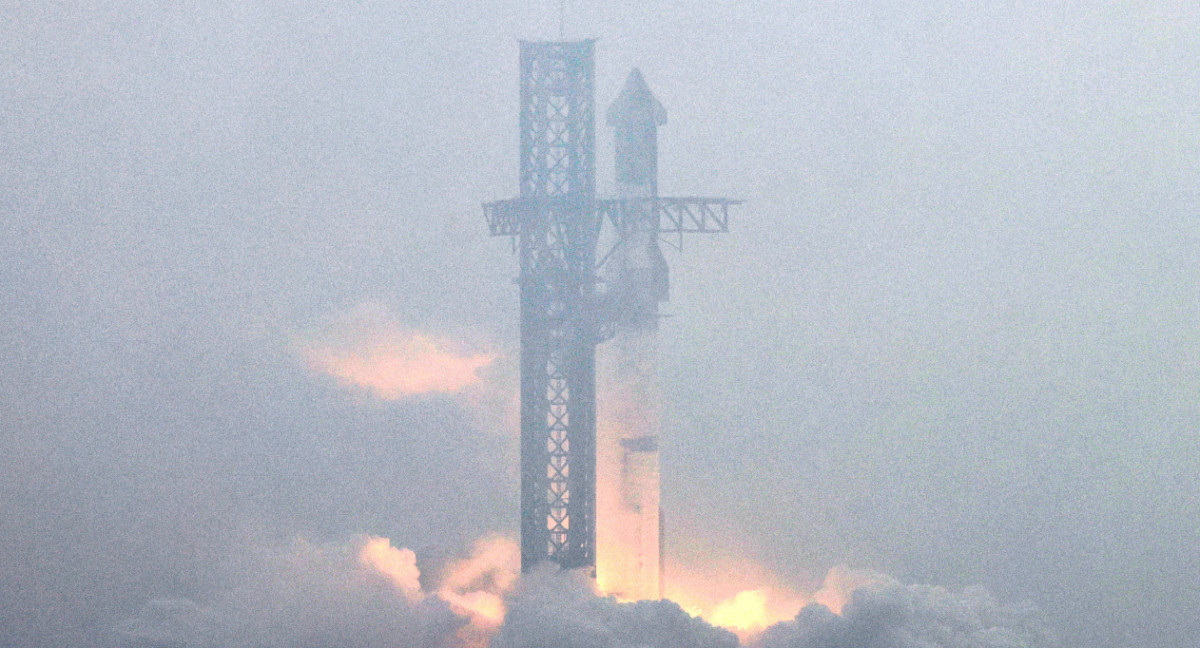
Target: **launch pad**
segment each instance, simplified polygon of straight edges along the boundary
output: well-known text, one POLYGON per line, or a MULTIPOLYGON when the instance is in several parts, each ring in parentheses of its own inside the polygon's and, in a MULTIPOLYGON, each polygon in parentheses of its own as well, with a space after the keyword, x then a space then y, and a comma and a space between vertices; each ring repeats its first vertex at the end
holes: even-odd
POLYGON ((658 427, 652 366, 660 303, 668 300, 668 268, 658 244, 661 236, 727 232, 729 208, 740 201, 723 198, 662 198, 657 192, 657 129, 667 117, 635 68, 607 115, 614 132, 617 197, 598 200, 595 194, 595 125, 593 40, 558 42, 520 42, 520 197, 483 205, 491 235, 512 237, 520 261, 521 473, 521 547, 523 572, 546 560, 567 568, 597 569, 597 532, 598 512, 597 461, 619 461, 621 483, 611 496, 613 525, 619 525, 622 506, 637 524, 637 583, 629 586, 628 598, 659 598, 661 530, 658 506, 658 427), (597 346, 613 338, 615 375, 648 382, 629 390, 610 428, 597 431, 597 346))

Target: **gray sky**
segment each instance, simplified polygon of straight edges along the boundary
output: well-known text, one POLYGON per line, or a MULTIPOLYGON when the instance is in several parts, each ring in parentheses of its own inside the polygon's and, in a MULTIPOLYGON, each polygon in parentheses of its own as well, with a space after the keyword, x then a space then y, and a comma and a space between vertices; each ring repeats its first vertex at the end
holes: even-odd
MULTIPOLYGON (((758 562, 792 587, 812 586, 834 564, 884 571, 905 582, 985 586, 1004 600, 1032 599, 1071 647, 1180 646, 1200 635, 1200 303, 1200 9, 1192 2, 934 2, 810 3, 568 2, 566 36, 597 38, 597 106, 605 108, 637 65, 671 117, 660 133, 662 193, 745 197, 729 236, 688 241, 672 262, 672 317, 663 323, 662 371, 668 411, 663 453, 669 555, 679 559, 739 556, 758 562)), ((517 193, 517 40, 557 37, 557 2, 6 3, 0 11, 0 633, 26 645, 66 644, 108 629, 154 597, 199 597, 226 585, 240 548, 259 542, 378 533, 414 549, 431 570, 489 532, 516 533, 516 437, 500 408, 445 394, 388 401, 345 388, 307 366, 295 348, 365 311, 498 358, 485 374, 493 393, 515 390, 517 266, 506 241, 488 239, 478 203, 517 193)), ((611 186, 608 130, 599 123, 601 191, 611 186)))

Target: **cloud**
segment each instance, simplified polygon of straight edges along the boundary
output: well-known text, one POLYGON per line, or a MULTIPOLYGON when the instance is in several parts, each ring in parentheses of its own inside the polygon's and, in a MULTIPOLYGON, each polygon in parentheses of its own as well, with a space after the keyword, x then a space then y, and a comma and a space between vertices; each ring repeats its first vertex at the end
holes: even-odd
POLYGON ((671 563, 666 589, 668 597, 677 602, 689 613, 735 633, 742 641, 751 643, 770 626, 793 619, 802 608, 813 603, 821 604, 835 613, 840 613, 851 597, 853 591, 863 588, 877 588, 894 584, 894 580, 882 574, 840 566, 830 569, 817 591, 798 591, 786 585, 782 579, 759 564, 745 558, 710 556, 701 563, 671 563))
POLYGON ((937 586, 915 585, 903 586, 881 576, 874 585, 854 590, 840 616, 818 602, 807 606, 791 621, 773 625, 753 644, 754 648, 1045 648, 1056 645, 1039 611, 1030 604, 1005 605, 998 603, 984 588, 972 587, 956 592, 937 586))
POLYGON ((463 345, 441 337, 413 330, 394 321, 387 310, 377 305, 366 304, 338 318, 324 330, 297 341, 297 351, 313 371, 333 377, 343 386, 364 390, 381 399, 394 400, 426 394, 459 392, 480 382, 480 371, 495 360, 496 354, 468 351, 463 345))
POLYGON ((388 577, 397 588, 411 601, 419 601, 422 597, 420 579, 420 572, 416 564, 416 556, 413 550, 393 547, 389 539, 382 537, 369 537, 358 553, 361 562, 388 577))
MULTIPOLYGON (((414 552, 393 546, 387 538, 364 536, 348 543, 318 544, 303 541, 251 551, 237 558, 237 583, 202 600, 167 598, 148 601, 138 614, 115 627, 110 645, 125 648, 270 648, 286 646, 392 648, 737 648, 739 637, 667 600, 623 603, 599 593, 593 580, 581 571, 562 571, 548 564, 526 575, 519 574, 519 548, 513 539, 493 535, 476 542, 469 557, 447 564, 437 585, 423 587, 414 552)), ((887 576, 837 567, 808 601, 848 599, 840 615, 822 603, 809 603, 791 620, 775 624, 743 644, 751 648, 1052 648, 1055 644, 1038 610, 1028 604, 1002 605, 982 588, 967 588, 959 592, 928 585, 901 585, 887 576)), ((765 606, 761 592, 751 591, 732 597, 750 608, 765 606)))
POLYGON ((689 615, 671 601, 641 601, 634 603, 618 603, 614 598, 598 596, 591 580, 581 572, 563 572, 548 566, 523 577, 510 600, 508 613, 503 627, 492 643, 492 648, 538 648, 544 646, 563 648, 733 648, 739 644, 735 635, 689 615))
POLYGON ((472 619, 472 624, 488 627, 497 627, 503 622, 506 610, 504 597, 513 587, 519 577, 520 561, 520 548, 516 541, 502 536, 491 536, 478 541, 473 545, 472 556, 449 565, 438 589, 438 596, 447 602, 457 612, 472 619))
POLYGON ((129 648, 250 648, 280 648, 298 646, 353 648, 431 648, 456 646, 456 634, 467 622, 440 599, 421 595, 408 587, 419 574, 409 562, 410 551, 382 547, 376 539, 364 538, 354 543, 320 545, 298 540, 285 547, 269 547, 240 556, 238 582, 231 588, 214 594, 206 601, 163 599, 148 601, 137 615, 115 627, 113 645, 129 648), (384 575, 360 556, 367 547, 391 573, 384 575), (403 577, 398 584, 391 576, 403 577))

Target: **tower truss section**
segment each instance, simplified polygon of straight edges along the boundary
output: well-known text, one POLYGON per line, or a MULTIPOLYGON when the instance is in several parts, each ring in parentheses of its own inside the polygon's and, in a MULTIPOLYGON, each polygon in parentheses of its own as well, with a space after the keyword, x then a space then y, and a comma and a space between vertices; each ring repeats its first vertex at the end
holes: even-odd
POLYGON ((520 60, 520 199, 506 202, 513 208, 520 266, 521 388, 521 535, 523 571, 546 559, 566 568, 595 568, 595 326, 593 310, 595 251, 595 141, 593 40, 571 42, 522 42, 520 60))

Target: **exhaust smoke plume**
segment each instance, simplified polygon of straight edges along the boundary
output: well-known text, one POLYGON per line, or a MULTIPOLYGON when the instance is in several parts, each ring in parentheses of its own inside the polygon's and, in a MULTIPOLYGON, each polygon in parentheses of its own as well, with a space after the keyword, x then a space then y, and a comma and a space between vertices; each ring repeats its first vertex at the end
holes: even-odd
POLYGON ((369 537, 358 553, 363 564, 388 577, 397 588, 411 601, 418 601, 423 598, 420 582, 420 573, 416 563, 416 555, 412 550, 393 547, 388 538, 378 537, 369 537))
POLYGON ((447 603, 455 613, 470 620, 470 624, 460 629, 457 636, 461 646, 474 648, 485 646, 504 620, 507 609, 505 599, 518 579, 520 567, 520 547, 516 541, 502 536, 492 536, 475 542, 470 557, 451 564, 446 571, 436 595, 447 603))
POLYGON ((1031 605, 1002 605, 982 588, 968 588, 956 593, 940 587, 923 585, 903 586, 887 578, 887 584, 854 590, 840 616, 821 604, 808 605, 791 621, 775 625, 768 629, 753 646, 760 648, 1042 648, 1056 644, 1037 610, 1031 605))
POLYGON ((815 592, 802 593, 784 584, 780 578, 758 565, 742 559, 713 559, 708 564, 699 565, 670 563, 666 590, 668 598, 677 602, 689 613, 733 632, 744 642, 751 642, 770 626, 792 620, 806 605, 819 604, 839 615, 854 590, 872 588, 892 583, 891 579, 876 573, 838 566, 829 570, 819 588, 815 592))
POLYGON ((384 308, 374 305, 364 305, 339 319, 324 331, 298 343, 298 352, 313 371, 333 377, 342 385, 365 391, 382 400, 393 400, 433 393, 455 393, 477 384, 481 380, 479 371, 492 363, 496 358, 495 354, 469 351, 450 341, 431 335, 411 330, 393 321, 384 308))
POLYGON ((616 599, 599 595, 590 579, 581 572, 559 572, 551 566, 545 566, 522 579, 511 598, 509 613, 502 628, 492 644, 492 648, 540 648, 544 646, 563 648, 631 648, 649 646, 656 648, 733 648, 738 645, 735 635, 687 614, 675 603, 668 601, 640 601, 633 603, 620 603, 616 599))
MULTIPOLYGON (((388 648, 624 648, 757 648, 1052 648, 1055 644, 1039 612, 1030 604, 1003 605, 980 587, 954 592, 940 587, 900 584, 885 575, 834 568, 818 591, 805 596, 779 587, 743 590, 701 611, 670 600, 623 602, 599 592, 594 581, 581 571, 563 572, 550 565, 519 577, 519 549, 513 540, 495 535, 476 542, 469 557, 447 564, 437 585, 423 587, 414 551, 393 546, 387 538, 367 536, 351 543, 318 545, 298 539, 290 545, 249 552, 238 561, 234 586, 200 600, 160 599, 147 602, 136 616, 118 625, 106 645, 127 648, 357 647, 388 648), (779 604, 803 606, 779 623, 772 619, 779 604)), ((715 596, 700 586, 680 597, 702 602, 715 596)))
POLYGON ((266 547, 239 557, 235 585, 204 600, 157 600, 148 602, 137 616, 117 625, 113 644, 130 648, 220 647, 225 648, 290 648, 296 646, 351 648, 449 648, 457 646, 457 633, 469 622, 438 597, 429 597, 413 587, 418 576, 411 551, 392 548, 384 538, 366 538, 351 544, 317 545, 300 539, 285 547, 266 547))
MULTIPOLYGON (((1002 605, 982 588, 974 587, 958 592, 927 585, 902 585, 885 575, 839 567, 831 569, 819 591, 808 595, 789 593, 791 602, 807 601, 793 616, 746 634, 722 627, 715 618, 742 604, 749 611, 768 609, 769 590, 747 590, 737 594, 705 616, 698 616, 672 600, 623 602, 599 594, 583 573, 561 573, 548 567, 522 579, 514 591, 505 624, 491 645, 495 648, 532 648, 541 646, 635 648, 730 648, 741 645, 750 648, 1052 648, 1056 643, 1039 611, 1030 604, 1002 605)), ((738 622, 742 618, 733 615, 726 620, 738 622)))

